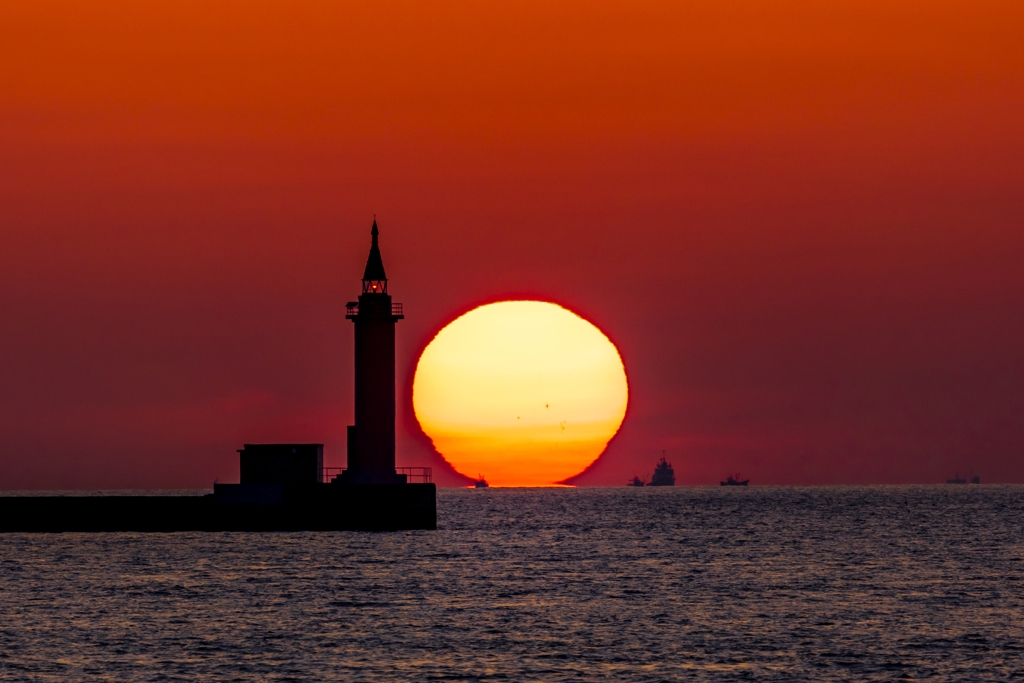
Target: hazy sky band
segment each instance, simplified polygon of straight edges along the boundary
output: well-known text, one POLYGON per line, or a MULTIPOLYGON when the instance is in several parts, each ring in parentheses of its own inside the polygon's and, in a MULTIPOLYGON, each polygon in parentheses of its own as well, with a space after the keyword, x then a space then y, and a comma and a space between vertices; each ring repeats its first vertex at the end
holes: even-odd
POLYGON ((757 483, 934 482, 971 467, 990 480, 1024 480, 1022 271, 1024 60, 1020 3, 454 3, 444 4, 215 3, 82 4, 8 1, 0 11, 0 116, 0 317, 0 479, 4 486, 201 486, 234 473, 236 448, 246 441, 325 441, 328 464, 343 465, 344 426, 351 423, 351 332, 340 307, 358 292, 368 220, 380 217, 393 291, 408 315, 399 328, 400 465, 432 464, 451 483, 411 414, 411 381, 416 356, 443 323, 478 303, 522 295, 560 302, 595 322, 621 349, 632 391, 629 417, 601 463, 580 482, 614 484, 644 470, 667 448, 681 483, 715 482, 732 469, 754 472, 757 483))

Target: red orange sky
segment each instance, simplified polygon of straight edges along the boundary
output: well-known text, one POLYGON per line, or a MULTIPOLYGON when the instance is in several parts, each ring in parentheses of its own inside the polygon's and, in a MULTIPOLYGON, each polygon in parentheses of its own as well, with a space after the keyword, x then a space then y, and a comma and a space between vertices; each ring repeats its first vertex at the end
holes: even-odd
POLYGON ((710 483, 736 469, 760 483, 929 483, 971 469, 986 481, 1024 481, 1024 46, 1024 7, 1016 2, 352 2, 14 2, 0 7, 0 488, 184 487, 231 479, 241 443, 265 440, 324 441, 328 464, 341 464, 351 413, 351 331, 341 307, 357 292, 372 214, 377 213, 393 292, 408 314, 399 327, 400 465, 432 464, 441 483, 457 483, 417 431, 407 394, 416 355, 438 327, 475 304, 517 294, 556 301, 586 316, 618 343, 630 377, 631 405, 623 430, 580 484, 617 484, 648 471, 665 448, 681 483, 710 483))

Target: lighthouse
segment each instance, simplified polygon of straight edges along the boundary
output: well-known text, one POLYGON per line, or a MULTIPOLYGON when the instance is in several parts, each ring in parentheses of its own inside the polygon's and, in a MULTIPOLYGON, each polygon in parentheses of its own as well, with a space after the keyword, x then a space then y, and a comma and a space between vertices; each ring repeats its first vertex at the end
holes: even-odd
POLYGON ((346 484, 393 484, 406 482, 406 475, 395 473, 395 429, 396 407, 395 368, 395 334, 397 322, 403 319, 402 303, 393 303, 388 290, 388 282, 378 242, 379 231, 375 219, 371 231, 371 246, 362 280, 362 291, 356 302, 348 302, 345 317, 354 323, 355 349, 355 424, 348 427, 347 468, 341 479, 346 484))
POLYGON ((395 467, 395 324, 403 318, 401 304, 392 303, 378 243, 378 229, 374 219, 371 246, 358 301, 347 303, 346 317, 355 323, 355 425, 348 426, 348 465, 339 476, 331 476, 334 469, 323 467, 323 443, 249 443, 239 450, 239 483, 213 483, 214 493, 200 496, 0 496, 0 532, 187 531, 287 531, 436 529, 436 488, 431 479, 431 467, 395 467))

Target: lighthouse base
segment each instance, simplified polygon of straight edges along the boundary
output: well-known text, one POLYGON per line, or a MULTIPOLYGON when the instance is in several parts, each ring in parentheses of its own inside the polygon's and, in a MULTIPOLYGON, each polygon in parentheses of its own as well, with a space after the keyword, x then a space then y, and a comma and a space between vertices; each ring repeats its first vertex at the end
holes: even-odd
POLYGON ((361 485, 401 485, 407 483, 408 479, 407 474, 396 473, 394 470, 377 472, 373 471, 356 471, 348 468, 331 482, 335 484, 363 486, 361 485))

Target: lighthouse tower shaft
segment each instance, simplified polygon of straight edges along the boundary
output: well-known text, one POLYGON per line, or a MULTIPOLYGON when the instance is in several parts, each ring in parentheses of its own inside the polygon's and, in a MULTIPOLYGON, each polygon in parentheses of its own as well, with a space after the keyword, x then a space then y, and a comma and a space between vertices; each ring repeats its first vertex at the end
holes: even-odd
POLYGON ((395 330, 397 321, 403 319, 401 304, 395 304, 387 291, 387 280, 378 244, 378 230, 375 220, 371 232, 372 242, 358 302, 349 302, 345 317, 353 321, 355 336, 355 425, 348 428, 348 466, 343 478, 347 483, 403 483, 406 477, 395 472, 395 430, 396 408, 395 367, 395 330))

